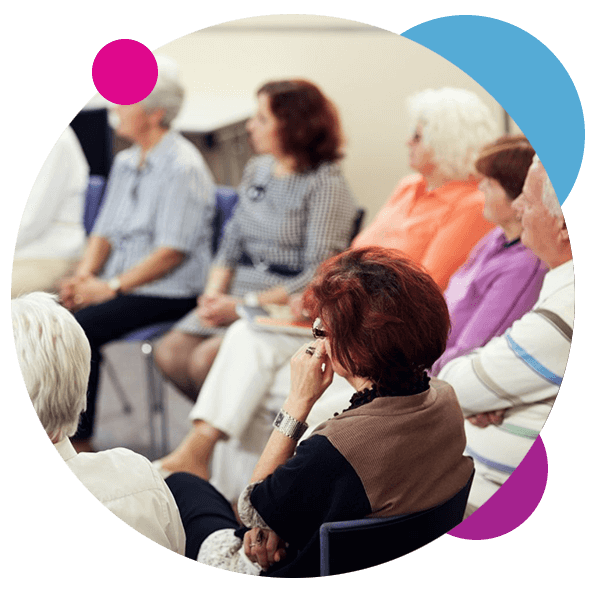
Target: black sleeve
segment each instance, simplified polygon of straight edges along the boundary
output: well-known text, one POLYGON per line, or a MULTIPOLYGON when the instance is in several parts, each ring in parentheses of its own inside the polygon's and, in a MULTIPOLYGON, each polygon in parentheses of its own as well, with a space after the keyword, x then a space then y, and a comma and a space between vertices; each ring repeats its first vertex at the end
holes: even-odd
POLYGON ((260 484, 255 487, 250 498, 252 504, 266 523, 286 542, 299 548, 303 548, 324 522, 362 518, 371 513, 371 506, 359 476, 348 462, 323 435, 315 435, 302 442, 298 447, 294 456, 278 468, 260 484))

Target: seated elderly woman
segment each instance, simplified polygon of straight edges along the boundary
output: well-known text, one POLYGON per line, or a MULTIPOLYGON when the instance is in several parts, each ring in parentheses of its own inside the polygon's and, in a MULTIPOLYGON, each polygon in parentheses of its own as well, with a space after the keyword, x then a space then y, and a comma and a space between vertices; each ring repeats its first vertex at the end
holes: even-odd
POLYGON ((473 460, 463 455, 465 444, 462 413, 452 388, 441 381, 431 383, 425 371, 444 352, 449 326, 448 310, 440 291, 431 277, 397 251, 375 247, 348 251, 324 262, 306 293, 305 304, 315 321, 313 332, 317 340, 298 349, 292 360, 292 385, 269 441, 237 506, 244 527, 240 529, 231 506, 207 481, 187 473, 175 473, 166 479, 178 504, 187 536, 186 557, 233 571, 270 576, 307 577, 319 575, 318 531, 321 524, 330 521, 398 515, 431 508, 453 497, 468 482, 473 470, 473 460), (331 383, 334 373, 344 377, 356 391, 348 408, 319 427, 296 448, 310 410, 331 383))
POLYGON ((520 241, 521 223, 519 215, 513 206, 514 200, 520 195, 535 151, 523 135, 505 136, 486 146, 480 153, 475 165, 482 178, 479 186, 484 195, 484 217, 498 226, 477 244, 467 261, 452 277, 444 294, 450 313, 452 326, 446 350, 432 368, 431 375, 437 375, 443 366, 453 359, 471 352, 475 348, 483 346, 491 339, 501 334, 533 307, 538 298, 548 267, 520 241))
POLYGON ((56 296, 40 292, 34 292, 12 300, 11 307, 13 332, 18 361, 30 399, 44 429, 67 465, 88 490, 110 511, 140 533, 168 549, 184 554, 185 536, 178 509, 169 489, 150 463, 145 457, 124 448, 118 448, 97 453, 76 453, 69 439, 77 429, 80 415, 86 404, 86 387, 90 368, 91 348, 83 330, 72 314, 56 302, 56 296))
POLYGON ((135 144, 117 155, 111 170, 102 206, 82 258, 73 275, 62 283, 60 294, 63 304, 75 313, 92 346, 92 363, 88 389, 88 404, 73 442, 78 451, 91 450, 102 346, 138 328, 155 323, 178 320, 195 306, 197 296, 203 291, 211 259, 212 218, 214 213, 215 189, 212 176, 197 148, 170 126, 181 108, 184 93, 175 64, 163 56, 157 56, 158 78, 153 91, 140 103, 115 106, 118 123, 114 132, 135 144))

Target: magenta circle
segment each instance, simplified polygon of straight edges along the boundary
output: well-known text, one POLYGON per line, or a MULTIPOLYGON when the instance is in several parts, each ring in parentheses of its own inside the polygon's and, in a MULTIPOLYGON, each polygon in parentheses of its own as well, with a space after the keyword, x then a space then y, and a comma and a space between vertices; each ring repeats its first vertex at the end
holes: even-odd
POLYGON ((548 471, 548 465, 546 451, 542 441, 539 436, 520 464, 494 495, 490 498, 470 516, 448 533, 458 538, 474 540, 481 540, 499 537, 515 529, 528 519, 540 502, 546 486, 548 471))
POLYGON ((113 103, 123 105, 127 105, 139 102, 147 97, 155 86, 158 74, 157 62, 152 52, 145 45, 130 39, 119 39, 107 44, 97 53, 92 66, 92 75, 94 83, 98 91, 104 98, 113 103))

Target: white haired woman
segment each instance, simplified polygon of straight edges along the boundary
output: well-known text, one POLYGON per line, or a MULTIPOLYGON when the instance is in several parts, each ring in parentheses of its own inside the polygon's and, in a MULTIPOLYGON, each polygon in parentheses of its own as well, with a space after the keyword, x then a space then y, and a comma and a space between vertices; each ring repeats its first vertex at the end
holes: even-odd
POLYGON ((194 308, 197 297, 203 290, 211 258, 211 223, 214 211, 214 185, 212 177, 198 149, 169 126, 181 107, 184 93, 178 78, 175 64, 159 56, 158 61, 159 76, 155 87, 147 98, 136 104, 116 106, 117 133, 135 144, 117 155, 111 171, 102 208, 89 239, 85 253, 72 277, 63 282, 60 295, 65 306, 74 311, 92 346, 92 364, 88 392, 88 405, 73 443, 79 451, 91 450, 102 346, 148 324, 177 320, 194 308))
POLYGON ((407 177, 398 184, 393 194, 372 223, 357 237, 352 246, 358 247, 373 243, 387 245, 401 250, 426 269, 443 291, 451 276, 467 258, 472 248, 494 226, 483 218, 484 195, 478 188, 479 177, 473 165, 481 148, 498 137, 498 127, 491 111, 474 92, 456 88, 426 89, 410 97, 407 105, 412 124, 413 132, 409 142, 409 166, 419 174, 407 177), (387 219, 391 219, 391 225, 387 225, 387 219))
POLYGON ((76 432, 80 415, 86 404, 86 387, 90 369, 91 349, 84 331, 70 312, 58 304, 56 296, 40 292, 34 292, 12 300, 11 307, 13 332, 18 360, 31 401, 44 429, 69 468, 96 498, 113 513, 136 530, 159 544, 183 555, 185 548, 185 537, 178 509, 169 489, 146 458, 129 450, 119 448, 96 454, 77 454, 68 438, 76 432))

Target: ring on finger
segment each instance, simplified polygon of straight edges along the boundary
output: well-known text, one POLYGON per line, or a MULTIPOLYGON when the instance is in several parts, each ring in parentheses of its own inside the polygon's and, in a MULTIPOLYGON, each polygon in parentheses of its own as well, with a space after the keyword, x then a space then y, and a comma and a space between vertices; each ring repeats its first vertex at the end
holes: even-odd
POLYGON ((310 346, 306 348, 305 353, 312 356, 315 352, 316 351, 314 347, 312 346, 310 346))

